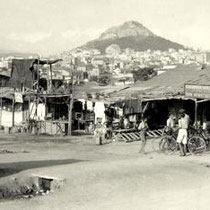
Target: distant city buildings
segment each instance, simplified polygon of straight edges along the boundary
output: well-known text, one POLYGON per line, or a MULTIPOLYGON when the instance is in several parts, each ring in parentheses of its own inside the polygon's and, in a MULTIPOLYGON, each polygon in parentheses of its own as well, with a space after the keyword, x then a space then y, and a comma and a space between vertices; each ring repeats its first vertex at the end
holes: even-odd
MULTIPOLYGON (((61 80, 66 82, 70 82, 73 69, 76 83, 92 81, 96 82, 105 81, 112 85, 126 85, 134 83, 134 80, 132 72, 147 68, 152 68, 156 71, 158 75, 174 68, 179 65, 187 65, 191 64, 200 66, 204 66, 208 65, 210 56, 207 52, 180 49, 180 50, 169 49, 168 51, 161 51, 159 50, 153 51, 149 49, 147 51, 137 52, 132 49, 128 48, 124 50, 119 50, 117 46, 110 46, 107 51, 107 54, 103 55, 96 49, 80 49, 78 48, 74 50, 62 52, 58 57, 62 59, 62 61, 53 66, 52 79, 55 80, 61 80)), ((13 56, 9 56, 0 58, 0 74, 3 77, 10 77, 11 60, 17 57, 13 56)), ((40 66, 40 76, 43 78, 48 78, 48 67, 40 66)))
POLYGON ((76 49, 72 51, 62 52, 61 57, 63 60, 63 64, 68 66, 73 59, 75 64, 76 61, 76 70, 78 71, 87 72, 87 79, 91 80, 93 78, 102 76, 104 73, 108 73, 112 75, 111 84, 117 85, 120 84, 130 84, 134 82, 131 76, 133 71, 143 68, 154 68, 157 72, 157 74, 164 73, 166 70, 175 68, 179 64, 186 65, 192 64, 199 65, 208 65, 209 63, 208 56, 206 52, 196 51, 190 49, 186 50, 180 49, 181 50, 170 49, 167 51, 161 51, 159 50, 153 51, 149 49, 146 51, 136 52, 132 49, 128 48, 120 51, 116 46, 109 46, 106 55, 101 55, 97 49, 76 49))

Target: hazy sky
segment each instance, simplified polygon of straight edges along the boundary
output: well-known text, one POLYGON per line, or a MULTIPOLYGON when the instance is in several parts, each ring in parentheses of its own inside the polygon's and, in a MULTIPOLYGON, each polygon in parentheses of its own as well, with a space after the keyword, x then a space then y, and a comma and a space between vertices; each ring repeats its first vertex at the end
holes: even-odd
POLYGON ((20 51, 35 52, 42 54, 51 54, 82 45, 87 41, 91 40, 98 37, 100 33, 112 26, 118 25, 129 20, 134 20, 140 22, 156 34, 182 44, 205 49, 210 49, 210 0, 0 0, 0 49, 20 51))

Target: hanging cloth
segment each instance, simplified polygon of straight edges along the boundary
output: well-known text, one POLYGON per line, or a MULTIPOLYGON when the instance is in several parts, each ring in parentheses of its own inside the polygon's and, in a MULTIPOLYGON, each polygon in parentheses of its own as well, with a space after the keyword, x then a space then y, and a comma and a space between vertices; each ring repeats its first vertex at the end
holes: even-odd
POLYGON ((32 88, 33 86, 33 74, 34 72, 33 65, 35 61, 35 59, 13 59, 12 62, 12 68, 11 72, 10 85, 15 88, 21 88, 21 85, 24 85, 25 87, 32 88))

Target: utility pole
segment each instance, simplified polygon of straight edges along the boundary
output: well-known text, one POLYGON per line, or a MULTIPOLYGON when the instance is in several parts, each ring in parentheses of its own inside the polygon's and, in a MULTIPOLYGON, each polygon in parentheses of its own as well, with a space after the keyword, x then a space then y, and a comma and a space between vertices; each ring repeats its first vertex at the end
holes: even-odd
POLYGON ((73 84, 74 78, 73 80, 74 76, 74 68, 76 67, 71 65, 72 69, 71 78, 71 91, 69 99, 70 98, 69 108, 68 119, 68 135, 71 135, 72 133, 72 111, 73 107, 74 95, 73 84))

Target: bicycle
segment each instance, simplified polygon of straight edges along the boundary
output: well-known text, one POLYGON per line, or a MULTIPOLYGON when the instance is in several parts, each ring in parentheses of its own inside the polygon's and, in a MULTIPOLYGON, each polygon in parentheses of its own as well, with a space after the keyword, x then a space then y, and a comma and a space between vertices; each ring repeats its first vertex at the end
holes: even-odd
MULTIPOLYGON (((192 154, 200 154, 205 152, 206 150, 206 141, 210 142, 210 139, 205 136, 205 133, 203 129, 201 128, 196 128, 192 126, 190 126, 188 130, 188 135, 187 150, 192 154)), ((165 127, 163 131, 163 136, 159 143, 159 150, 163 152, 170 152, 174 153, 175 152, 179 149, 176 141, 178 133, 178 129, 174 131, 171 128, 171 130, 166 127, 165 127)))
POLYGON ((209 139, 205 133, 205 131, 200 127, 196 128, 192 126, 190 126, 188 131, 189 139, 187 144, 188 150, 191 154, 200 154, 205 152, 206 150, 206 148, 209 143, 209 139))
POLYGON ((176 138, 178 134, 178 130, 174 130, 174 131, 168 127, 166 127, 168 126, 164 127, 163 132, 163 137, 161 139, 159 143, 159 150, 163 152, 169 152, 173 153, 177 151, 178 150, 178 146, 176 140, 176 138))

